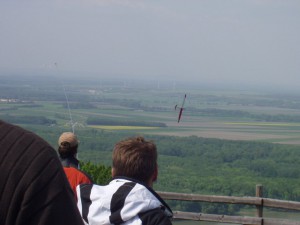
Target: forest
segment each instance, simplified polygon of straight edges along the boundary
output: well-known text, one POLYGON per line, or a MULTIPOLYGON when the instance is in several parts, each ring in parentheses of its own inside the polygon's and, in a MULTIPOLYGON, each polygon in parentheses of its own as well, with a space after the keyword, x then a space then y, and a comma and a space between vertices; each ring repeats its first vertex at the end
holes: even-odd
MULTIPOLYGON (((194 136, 186 137, 147 136, 147 138, 154 141, 157 145, 159 153, 159 163, 160 175, 158 181, 155 185, 155 189, 162 191, 171 191, 175 192, 237 196, 255 196, 255 184, 261 184, 264 186, 264 197, 289 200, 300 201, 300 177, 298 167, 300 162, 299 147, 257 142, 237 141, 232 141, 216 139, 199 138, 194 136)), ((109 168, 109 158, 113 144, 115 139, 119 140, 128 135, 119 135, 112 133, 94 131, 99 140, 98 144, 85 143, 80 147, 88 149, 84 154, 83 161, 88 162, 84 168, 85 171, 95 177, 99 176, 99 171, 105 174, 104 164, 109 168), (98 156, 104 155, 106 150, 108 157, 104 159, 98 156), (103 146, 110 146, 105 150, 103 146), (95 165, 100 168, 95 170, 95 165)), ((171 202, 171 205, 175 208, 182 210, 199 211, 211 213, 234 213, 238 212, 238 206, 213 205, 207 204, 171 202)), ((106 169, 108 174, 103 180, 95 179, 101 184, 107 183, 109 179, 110 169, 106 169)))
MULTIPOLYGON (((264 188, 263 197, 295 201, 300 201, 300 176, 299 169, 300 157, 299 142, 300 138, 299 111, 300 101, 297 95, 293 94, 282 95, 266 93, 233 92, 192 89, 181 90, 149 88, 149 84, 140 83, 125 87, 118 81, 96 81, 70 80, 64 89, 55 78, 41 78, 37 79, 0 77, 0 119, 23 127, 36 133, 52 145, 56 149, 58 136, 73 127, 80 140, 79 152, 78 156, 81 162, 81 168, 92 176, 94 181, 99 184, 106 184, 110 179, 111 153, 115 143, 127 137, 141 135, 156 143, 158 151, 159 177, 153 188, 160 191, 187 193, 238 196, 254 196, 256 184, 262 184, 264 188), (183 92, 189 91, 181 122, 177 123, 178 112, 174 111, 174 106, 182 101, 183 92), (108 128, 98 128, 91 125, 107 125, 108 128), (204 135, 209 134, 209 138, 204 135)), ((188 203, 172 201, 170 204, 174 210, 181 210, 213 213, 236 214, 241 206, 233 205, 188 203)))

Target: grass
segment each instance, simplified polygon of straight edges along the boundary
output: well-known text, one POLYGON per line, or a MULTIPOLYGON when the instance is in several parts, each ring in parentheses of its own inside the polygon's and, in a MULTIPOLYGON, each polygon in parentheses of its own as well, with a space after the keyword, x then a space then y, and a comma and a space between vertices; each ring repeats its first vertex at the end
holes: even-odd
MULTIPOLYGON (((106 87, 99 88, 95 83, 86 84, 76 83, 69 86, 70 89, 79 91, 75 93, 70 92, 69 97, 74 103, 79 102, 83 99, 91 99, 91 102, 99 108, 81 109, 71 109, 73 122, 80 123, 88 129, 99 129, 125 132, 130 130, 150 134, 184 136, 188 136, 193 135, 206 138, 216 138, 238 140, 248 140, 300 144, 300 123, 282 122, 260 122, 251 120, 251 118, 220 116, 215 117, 208 115, 205 116, 200 113, 194 113, 188 108, 213 108, 227 110, 240 110, 253 113, 271 115, 275 114, 300 115, 299 110, 291 108, 282 108, 281 105, 274 105, 272 100, 278 100, 276 96, 264 95, 248 92, 244 93, 236 92, 198 90, 194 89, 187 93, 186 109, 183 114, 182 120, 177 124, 178 111, 174 111, 174 105, 182 103, 182 95, 187 91, 173 90, 164 90, 136 88, 121 88, 116 84, 106 87), (86 121, 88 117, 99 117, 120 120, 135 120, 149 122, 160 122, 164 123, 168 126, 164 128, 137 126, 86 126, 86 121), (138 101, 141 105, 146 107, 137 110, 129 106, 119 105, 120 99, 138 101), (85 92, 88 89, 94 89, 99 92, 98 95, 85 92), (255 105, 257 101, 266 101, 266 105, 255 105), (166 111, 155 111, 156 106, 166 111), (82 93, 83 97, 78 98, 82 93), (110 101, 101 101, 111 99, 110 101), (229 98, 234 101, 228 101, 229 98)), ((58 101, 54 100, 50 101, 44 100, 34 101, 42 107, 28 108, 22 107, 22 104, 10 104, 3 102, 0 103, 0 115, 10 114, 17 116, 27 115, 36 116, 42 115, 50 119, 56 120, 58 128, 66 125, 70 120, 68 109, 63 107, 66 101, 62 98, 56 98, 62 100, 58 101), (16 106, 19 108, 9 110, 10 106, 16 106)), ((43 96, 50 87, 50 94, 54 94, 51 86, 45 86, 43 96)), ((287 104, 295 100, 286 99, 287 104)), ((57 92, 57 96, 61 96, 57 92)))
POLYGON ((93 128, 96 129, 113 130, 147 130, 158 129, 157 127, 153 127, 139 126, 110 126, 94 125, 88 125, 87 127, 93 128))
MULTIPOLYGON (((198 115, 193 116, 186 113, 180 123, 177 123, 177 112, 172 111, 166 112, 156 112, 134 111, 127 109, 121 109, 117 108, 108 110, 98 109, 72 109, 73 122, 77 122, 85 126, 85 121, 89 116, 106 117, 111 119, 116 118, 119 120, 136 119, 143 121, 154 121, 166 123, 167 127, 163 128, 139 126, 87 126, 88 129, 99 129, 115 131, 134 131, 134 130, 148 134, 187 136, 192 135, 209 138, 216 138, 238 140, 249 140, 293 144, 300 144, 300 123, 284 123, 248 121, 243 122, 238 118, 228 121, 228 118, 219 118, 202 117, 198 115)), ((70 120, 69 114, 67 109, 63 108, 56 102, 38 102, 43 107, 33 108, 20 108, 17 110, 8 110, 0 112, 3 114, 9 113, 13 115, 32 115, 37 116, 42 115, 46 117, 57 121, 57 126, 65 126, 70 120)), ((8 104, 0 104, 2 106, 8 104)))
POLYGON ((268 126, 285 127, 300 127, 300 123, 276 123, 268 122, 270 123, 266 122, 224 122, 224 124, 229 125, 235 125, 252 126, 268 126))

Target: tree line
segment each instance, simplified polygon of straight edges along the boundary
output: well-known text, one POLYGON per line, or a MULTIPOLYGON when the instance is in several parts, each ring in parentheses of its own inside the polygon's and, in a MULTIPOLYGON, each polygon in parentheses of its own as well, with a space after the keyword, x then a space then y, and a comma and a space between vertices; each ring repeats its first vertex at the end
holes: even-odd
MULTIPOLYGON (((298 146, 275 144, 250 141, 235 141, 207 138, 202 138, 194 136, 187 137, 146 135, 146 138, 154 141, 157 145, 159 156, 159 177, 154 186, 156 190, 163 191, 234 196, 255 196, 255 186, 261 183, 264 187, 264 192, 263 197, 296 201, 300 201, 300 174, 298 171, 300 160, 300 152, 298 146)), ((93 130, 86 133, 81 133, 80 154, 81 159, 94 169, 85 167, 86 172, 97 175, 100 173, 107 173, 102 180, 94 179, 101 184, 108 182, 110 178, 111 152, 116 142, 129 136, 136 136, 136 133, 129 133, 109 132, 97 130, 93 130), (97 138, 90 139, 92 136, 97 138)), ((202 203, 192 203, 172 201, 169 203, 174 209, 191 211, 196 210, 209 213, 236 213, 241 206, 234 206, 218 204, 202 203)))

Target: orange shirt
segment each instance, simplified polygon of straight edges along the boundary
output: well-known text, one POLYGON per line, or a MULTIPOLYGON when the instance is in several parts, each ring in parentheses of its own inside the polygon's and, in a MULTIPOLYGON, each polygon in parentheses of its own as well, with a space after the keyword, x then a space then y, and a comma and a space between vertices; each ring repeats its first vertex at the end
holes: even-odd
POLYGON ((64 170, 69 182, 72 189, 77 200, 76 189, 77 185, 82 184, 91 184, 92 182, 92 180, 85 174, 81 171, 73 167, 64 167, 64 170))

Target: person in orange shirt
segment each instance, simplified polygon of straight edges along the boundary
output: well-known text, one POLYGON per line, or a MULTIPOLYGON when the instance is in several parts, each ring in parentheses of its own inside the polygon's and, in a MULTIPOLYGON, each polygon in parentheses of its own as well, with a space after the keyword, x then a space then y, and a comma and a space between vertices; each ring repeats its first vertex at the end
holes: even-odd
POLYGON ((79 169, 79 161, 76 156, 77 156, 77 153, 79 142, 76 135, 74 133, 70 132, 66 132, 62 133, 58 140, 58 146, 59 144, 58 151, 60 160, 71 187, 76 199, 76 189, 77 185, 82 184, 92 184, 93 182, 89 175, 79 169))

